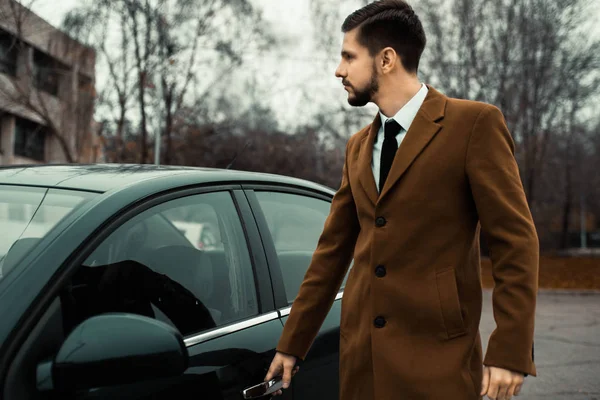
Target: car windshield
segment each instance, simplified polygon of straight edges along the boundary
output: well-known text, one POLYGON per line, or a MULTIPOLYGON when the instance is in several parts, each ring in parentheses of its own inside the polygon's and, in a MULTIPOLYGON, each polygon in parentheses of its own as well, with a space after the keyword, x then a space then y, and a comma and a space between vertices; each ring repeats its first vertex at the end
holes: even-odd
POLYGON ((94 193, 69 190, 4 185, 0 185, 0 243, 0 280, 7 275, 34 246, 42 238, 67 215, 94 195, 94 193))

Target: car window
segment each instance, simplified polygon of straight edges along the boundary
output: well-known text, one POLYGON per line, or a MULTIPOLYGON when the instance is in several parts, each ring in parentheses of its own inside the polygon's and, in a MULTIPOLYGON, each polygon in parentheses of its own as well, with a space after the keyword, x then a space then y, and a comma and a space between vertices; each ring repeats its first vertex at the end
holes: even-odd
MULTIPOLYGON (((316 248, 331 206, 330 202, 312 197, 287 193, 263 191, 257 191, 256 195, 268 225, 277 255, 283 278, 288 302, 292 303, 297 295, 305 274, 309 266, 316 248)), ((345 284, 347 275, 342 284, 342 289, 345 284)))
POLYGON ((146 210, 124 223, 96 248, 75 274, 71 287, 63 297, 67 324, 71 328, 86 318, 104 312, 129 312, 149 316, 174 325, 185 335, 201 332, 255 315, 258 311, 253 269, 243 229, 236 208, 229 192, 218 192, 189 196, 166 202, 146 210), (209 231, 209 239, 201 234, 209 231))
POLYGON ((0 246, 0 280, 11 271, 17 269, 22 258, 55 226, 68 214, 85 202, 95 196, 94 193, 78 191, 35 187, 0 185, 0 246))

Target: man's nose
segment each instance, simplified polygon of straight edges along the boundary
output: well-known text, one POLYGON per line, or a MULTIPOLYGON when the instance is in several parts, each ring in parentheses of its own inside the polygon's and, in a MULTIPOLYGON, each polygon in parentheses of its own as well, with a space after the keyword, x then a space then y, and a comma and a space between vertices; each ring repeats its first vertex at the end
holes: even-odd
POLYGON ((346 71, 343 69, 341 64, 336 68, 335 72, 335 76, 338 78, 345 78, 346 76, 346 71))

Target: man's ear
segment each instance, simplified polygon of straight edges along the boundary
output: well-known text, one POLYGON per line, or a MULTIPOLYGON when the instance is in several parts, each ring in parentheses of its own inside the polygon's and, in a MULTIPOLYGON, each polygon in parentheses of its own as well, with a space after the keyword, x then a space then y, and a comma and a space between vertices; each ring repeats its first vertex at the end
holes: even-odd
POLYGON ((385 73, 390 72, 396 66, 399 61, 398 55, 393 48, 389 47, 385 47, 380 53, 380 59, 379 66, 384 74, 385 73))

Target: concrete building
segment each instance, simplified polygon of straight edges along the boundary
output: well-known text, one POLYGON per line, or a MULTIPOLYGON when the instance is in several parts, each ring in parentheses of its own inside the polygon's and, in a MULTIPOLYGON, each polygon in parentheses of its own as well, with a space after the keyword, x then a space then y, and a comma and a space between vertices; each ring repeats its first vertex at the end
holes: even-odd
POLYGON ((0 165, 32 163, 103 162, 102 148, 93 119, 95 95, 95 51, 71 38, 14 0, 0 0, 0 165))

